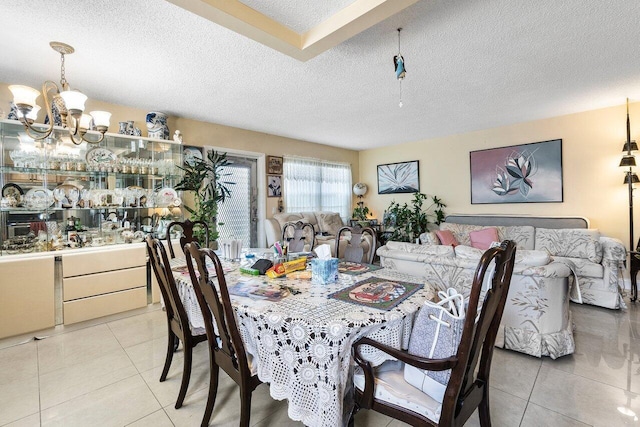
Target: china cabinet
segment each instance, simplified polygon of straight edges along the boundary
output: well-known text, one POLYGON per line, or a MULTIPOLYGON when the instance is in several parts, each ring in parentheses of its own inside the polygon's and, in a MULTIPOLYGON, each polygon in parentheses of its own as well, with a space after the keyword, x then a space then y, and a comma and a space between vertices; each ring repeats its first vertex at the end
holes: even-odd
POLYGON ((94 247, 119 243, 142 242, 145 232, 153 231, 162 215, 174 215, 181 201, 173 188, 181 178, 180 169, 176 167, 181 157, 181 146, 170 141, 158 140, 107 133, 102 143, 75 145, 70 140, 66 130, 58 129, 47 139, 37 142, 27 136, 21 123, 3 120, 0 124, 0 184, 2 191, 0 202, 0 255, 55 251, 71 248, 94 247))
POLYGON ((0 262, 4 271, 17 273, 0 277, 0 323, 6 326, 0 333, 0 338, 63 324, 68 324, 144 306, 155 296, 147 264, 145 238, 147 233, 164 234, 163 225, 171 218, 181 218, 181 196, 173 189, 181 179, 182 146, 170 141, 107 133, 100 144, 73 145, 65 129, 55 129, 50 138, 36 142, 24 132, 24 127, 18 121, 0 120, 0 185, 2 192, 0 203, 0 262))

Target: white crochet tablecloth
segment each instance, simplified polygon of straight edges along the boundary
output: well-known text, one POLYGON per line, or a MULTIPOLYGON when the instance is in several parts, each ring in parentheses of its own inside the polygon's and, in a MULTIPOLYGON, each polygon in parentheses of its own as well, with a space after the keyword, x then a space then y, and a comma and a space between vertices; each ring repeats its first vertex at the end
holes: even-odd
MULTIPOLYGON (((234 270, 226 273, 227 286, 231 287, 240 280, 256 279, 289 287, 301 292, 276 302, 231 296, 241 334, 247 350, 257 364, 259 380, 270 384, 270 395, 277 400, 288 399, 288 417, 311 427, 345 425, 353 404, 351 381, 352 369, 351 344, 363 335, 396 348, 407 348, 414 315, 424 300, 434 298, 433 288, 428 284, 394 308, 386 311, 332 299, 328 295, 369 277, 380 277, 416 283, 424 283, 423 279, 383 269, 357 276, 340 275, 339 283, 331 285, 313 285, 309 280, 273 279, 239 274, 237 263, 234 270)), ((188 275, 175 273, 176 281, 186 310, 194 329, 204 328, 204 322, 188 275)), ((363 356, 377 366, 389 358, 383 352, 370 351, 363 356)), ((184 265, 184 260, 174 259, 171 266, 184 265)))

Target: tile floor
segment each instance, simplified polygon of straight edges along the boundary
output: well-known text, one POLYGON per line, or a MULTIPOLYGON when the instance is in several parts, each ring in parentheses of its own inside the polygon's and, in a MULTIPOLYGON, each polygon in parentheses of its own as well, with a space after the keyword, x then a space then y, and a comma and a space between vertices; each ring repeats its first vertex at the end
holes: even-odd
MULTIPOLYGON (((18 344, 29 336, 0 340, 0 425, 19 426, 197 426, 200 422, 207 396, 207 353, 204 345, 196 346, 191 384, 183 407, 177 411, 173 407, 181 378, 182 355, 177 353, 167 379, 163 384, 158 381, 164 360, 166 337, 165 313, 156 304, 145 309, 67 327, 60 327, 37 334, 45 339, 18 344)), ((538 359, 513 352, 496 349, 493 362, 491 400, 492 417, 494 426, 608 426, 639 425, 640 406, 640 307, 630 303, 628 311, 615 311, 588 306, 572 305, 575 325, 576 353, 556 360, 538 359)), ((270 399, 267 385, 261 385, 254 394, 250 424, 257 426, 302 426, 287 417, 287 404, 270 399)), ((239 402, 235 383, 223 374, 211 425, 236 426, 239 402)), ((356 418, 356 426, 399 426, 404 424, 364 410, 356 418)), ((466 425, 479 426, 477 417, 473 416, 466 425)))

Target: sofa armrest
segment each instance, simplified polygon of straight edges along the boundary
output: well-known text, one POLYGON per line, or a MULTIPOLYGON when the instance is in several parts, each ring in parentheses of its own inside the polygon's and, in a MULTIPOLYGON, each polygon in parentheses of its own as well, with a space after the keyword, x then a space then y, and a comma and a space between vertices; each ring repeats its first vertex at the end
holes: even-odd
POLYGON ((282 238, 282 231, 280 225, 278 221, 272 218, 266 218, 265 221, 265 230, 267 242, 267 247, 271 247, 274 243, 282 238))
POLYGON ((626 249, 621 240, 615 238, 605 237, 600 237, 600 243, 602 244, 603 252, 603 265, 605 260, 622 261, 626 260, 627 253, 626 249))

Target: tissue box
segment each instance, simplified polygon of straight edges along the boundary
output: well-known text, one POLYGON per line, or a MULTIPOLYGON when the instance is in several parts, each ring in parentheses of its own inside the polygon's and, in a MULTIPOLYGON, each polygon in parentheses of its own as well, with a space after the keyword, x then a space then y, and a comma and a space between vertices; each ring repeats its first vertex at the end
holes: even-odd
POLYGON ((312 283, 323 285, 334 283, 338 280, 338 265, 339 261, 337 258, 323 259, 314 258, 311 260, 312 276, 312 283))

